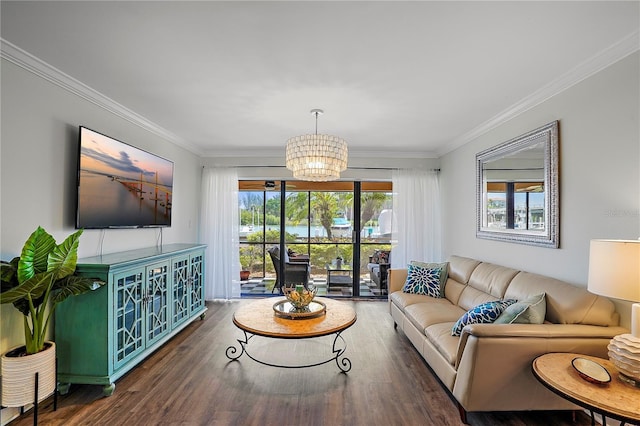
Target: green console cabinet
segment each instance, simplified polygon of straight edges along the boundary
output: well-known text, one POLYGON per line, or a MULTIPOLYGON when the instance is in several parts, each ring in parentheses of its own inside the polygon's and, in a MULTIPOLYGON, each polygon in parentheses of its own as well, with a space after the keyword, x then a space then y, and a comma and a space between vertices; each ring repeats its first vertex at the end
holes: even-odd
POLYGON ((103 385, 104 395, 111 395, 115 388, 114 382, 177 333, 198 317, 203 318, 207 309, 204 302, 204 257, 205 245, 193 244, 171 244, 161 247, 148 248, 79 259, 77 265, 77 274, 104 280, 107 284, 97 290, 67 299, 57 307, 55 315, 55 340, 57 348, 59 390, 66 394, 71 383, 103 385))

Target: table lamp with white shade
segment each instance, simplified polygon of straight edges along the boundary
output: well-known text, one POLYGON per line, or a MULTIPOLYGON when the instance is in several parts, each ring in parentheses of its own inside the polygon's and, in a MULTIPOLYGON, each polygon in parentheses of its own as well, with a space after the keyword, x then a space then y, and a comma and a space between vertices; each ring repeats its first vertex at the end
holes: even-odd
POLYGON ((593 293, 608 297, 634 302, 631 307, 631 333, 618 335, 613 338, 608 346, 610 359, 618 370, 620 379, 627 383, 640 387, 640 302, 640 259, 640 240, 591 240, 590 248, 588 284, 588 290, 593 293))

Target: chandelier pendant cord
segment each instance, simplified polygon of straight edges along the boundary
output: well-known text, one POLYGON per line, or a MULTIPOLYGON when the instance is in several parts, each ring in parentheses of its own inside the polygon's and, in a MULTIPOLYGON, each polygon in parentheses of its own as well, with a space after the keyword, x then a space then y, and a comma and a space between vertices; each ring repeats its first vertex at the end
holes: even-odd
POLYGON ((317 136, 318 132, 318 121, 319 111, 315 111, 315 133, 317 136))

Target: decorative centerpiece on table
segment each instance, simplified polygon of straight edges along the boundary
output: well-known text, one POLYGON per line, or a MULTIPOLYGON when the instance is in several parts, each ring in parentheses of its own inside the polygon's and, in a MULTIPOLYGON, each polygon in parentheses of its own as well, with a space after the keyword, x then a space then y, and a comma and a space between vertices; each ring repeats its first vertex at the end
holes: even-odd
POLYGON ((305 288, 305 285, 297 285, 294 287, 283 287, 283 291, 286 298, 275 303, 273 307, 275 315, 282 318, 289 319, 307 319, 319 317, 326 313, 326 305, 320 300, 314 300, 317 291, 316 287, 305 288))
POLYGON ((287 287, 283 288, 285 296, 289 302, 296 310, 303 311, 308 308, 308 306, 313 300, 317 292, 317 288, 308 289, 301 285, 297 285, 294 287, 287 287))

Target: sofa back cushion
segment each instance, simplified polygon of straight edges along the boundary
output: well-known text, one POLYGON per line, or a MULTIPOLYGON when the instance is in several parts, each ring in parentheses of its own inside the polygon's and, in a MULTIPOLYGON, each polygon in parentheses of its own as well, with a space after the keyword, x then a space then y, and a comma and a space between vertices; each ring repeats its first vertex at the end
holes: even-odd
POLYGON ((619 322, 619 315, 615 310, 615 305, 608 299, 588 292, 585 288, 577 287, 565 282, 549 277, 527 272, 520 272, 512 280, 505 293, 504 298, 510 298, 518 300, 522 300, 535 294, 546 293, 546 321, 558 324, 579 324, 605 326, 617 326, 619 322))
POLYGON ((449 260, 448 277, 445 287, 445 297, 452 303, 457 305, 460 296, 467 284, 474 270, 481 262, 477 260, 459 256, 452 255, 449 260))
POLYGON ((449 266, 448 277, 462 284, 467 284, 474 270, 481 262, 477 260, 460 256, 452 255, 449 260, 449 266))
POLYGON ((463 290, 457 303, 462 308, 466 310, 470 309, 482 303, 504 298, 508 286, 512 279, 517 275, 519 271, 501 266, 483 262, 476 267, 469 279, 467 287, 463 290))

